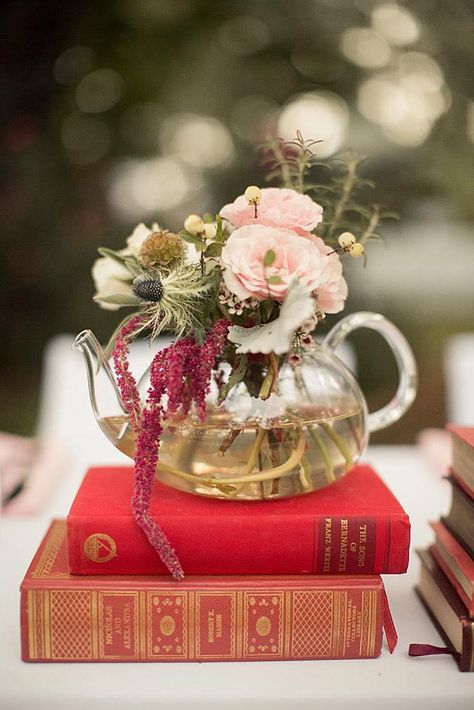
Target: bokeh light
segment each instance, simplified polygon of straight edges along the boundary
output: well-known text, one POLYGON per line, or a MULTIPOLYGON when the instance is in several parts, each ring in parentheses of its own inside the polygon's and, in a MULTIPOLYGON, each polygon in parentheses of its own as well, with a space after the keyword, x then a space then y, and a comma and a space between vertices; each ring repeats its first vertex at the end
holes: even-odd
POLYGON ((83 46, 76 46, 67 49, 59 56, 54 64, 53 71, 55 79, 59 84, 68 85, 75 85, 84 75, 92 70, 95 62, 95 53, 91 48, 83 46))
POLYGON ((369 28, 355 27, 347 29, 342 35, 341 42, 341 49, 346 57, 359 66, 370 69, 376 69, 387 65, 391 58, 391 50, 389 45, 385 39, 369 28))
POLYGON ((191 113, 180 113, 169 117, 164 121, 160 131, 160 139, 163 151, 177 157, 184 163, 197 168, 211 168, 222 167, 230 163, 234 154, 233 142, 230 132, 222 122, 212 116, 204 116, 191 113))
POLYGON ((122 78, 115 70, 104 68, 89 73, 81 80, 76 90, 76 101, 80 110, 86 113, 98 113, 106 111, 115 106, 122 96, 124 92, 124 83, 122 78))
POLYGON ((449 90, 445 85, 441 69, 435 60, 420 52, 409 52, 401 55, 397 66, 392 69, 379 73, 367 79, 360 85, 358 95, 358 109, 369 121, 380 126, 384 134, 392 143, 409 147, 420 145, 426 140, 439 117, 449 109, 451 98, 449 90))
POLYGON ((419 28, 417 20, 411 12, 406 8, 401 6, 396 3, 384 3, 376 6, 373 10, 371 19, 374 30, 388 41, 392 46, 406 46, 415 43, 419 36, 419 28))
POLYGON ((292 139, 298 130, 306 137, 313 137, 323 141, 318 147, 317 153, 321 157, 329 157, 339 150, 343 145, 346 138, 349 124, 349 112, 346 102, 339 96, 330 92, 309 92, 292 98, 282 110, 278 122, 278 135, 286 139, 292 139))
MULTIPOLYGON (((191 188, 191 176, 179 162, 171 158, 160 157, 144 160, 127 160, 116 167, 112 174, 108 195, 109 202, 116 215, 125 221, 140 220, 146 217, 171 210, 185 200, 191 188)), ((196 177, 192 180, 196 189, 196 177)))

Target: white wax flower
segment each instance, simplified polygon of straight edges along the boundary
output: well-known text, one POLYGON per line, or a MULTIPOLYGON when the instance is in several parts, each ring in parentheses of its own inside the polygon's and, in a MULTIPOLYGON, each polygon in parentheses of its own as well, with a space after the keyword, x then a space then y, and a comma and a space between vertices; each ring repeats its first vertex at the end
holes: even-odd
POLYGON ((252 353, 268 354, 273 352, 277 355, 286 353, 291 349, 295 331, 308 319, 313 316, 315 303, 307 286, 295 279, 290 285, 280 311, 279 317, 269 323, 248 328, 234 325, 229 330, 228 338, 232 343, 239 344, 236 350, 237 354, 252 353))

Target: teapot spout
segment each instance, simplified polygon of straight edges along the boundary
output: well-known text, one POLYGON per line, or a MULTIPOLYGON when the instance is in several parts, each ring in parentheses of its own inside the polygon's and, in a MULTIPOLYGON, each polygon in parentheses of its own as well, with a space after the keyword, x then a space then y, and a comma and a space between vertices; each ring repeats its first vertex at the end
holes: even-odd
POLYGON ((110 415, 122 415, 127 413, 111 368, 99 341, 91 330, 84 330, 78 334, 72 346, 73 350, 82 353, 86 369, 90 402, 97 422, 110 415))

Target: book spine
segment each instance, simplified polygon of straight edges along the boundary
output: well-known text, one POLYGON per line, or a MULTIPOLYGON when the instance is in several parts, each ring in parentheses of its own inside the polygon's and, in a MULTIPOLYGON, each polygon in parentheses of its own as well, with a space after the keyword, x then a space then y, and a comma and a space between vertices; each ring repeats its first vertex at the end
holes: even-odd
MULTIPOLYGON (((406 571, 409 557, 410 525, 408 517, 402 514, 388 518, 369 516, 349 517, 319 516, 305 520, 276 519, 269 525, 267 520, 264 530, 257 519, 243 519, 236 529, 224 528, 213 519, 192 521, 186 518, 186 529, 180 520, 159 520, 172 542, 187 575, 315 574, 328 575, 341 574, 398 574, 406 571)), ((70 573, 80 575, 146 574, 166 574, 164 567, 138 527, 131 518, 90 519, 79 516, 68 516, 68 552, 70 573)))
POLYGON ((107 589, 65 588, 23 587, 21 602, 22 638, 22 659, 35 662, 236 661, 372 658, 380 655, 383 617, 383 588, 335 585, 322 587, 307 585, 292 589, 270 585, 246 590, 240 585, 201 589, 185 588, 185 582, 173 588, 133 588, 109 584, 107 589))
POLYGON ((448 578, 459 597, 465 606, 470 617, 474 618, 474 599, 469 598, 458 579, 444 559, 442 554, 435 545, 429 546, 429 551, 438 565, 448 578))

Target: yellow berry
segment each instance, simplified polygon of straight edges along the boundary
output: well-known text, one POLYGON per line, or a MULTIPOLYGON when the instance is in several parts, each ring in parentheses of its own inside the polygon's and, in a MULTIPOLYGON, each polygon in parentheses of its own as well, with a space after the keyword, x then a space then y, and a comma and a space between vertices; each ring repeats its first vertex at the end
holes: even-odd
POLYGON ((350 246, 349 251, 350 255, 355 258, 362 256, 364 253, 364 246, 360 243, 356 242, 350 246))
POLYGON ((341 248, 345 249, 350 247, 357 242, 355 237, 352 233, 348 232, 343 232, 338 238, 338 242, 341 248))
POLYGON ((217 232, 217 228, 216 224, 212 223, 206 223, 204 226, 204 238, 210 240, 215 239, 217 232))
POLYGON ((201 217, 194 214, 190 214, 186 219, 184 223, 184 229, 191 234, 195 235, 199 235, 203 233, 204 229, 204 223, 201 217))
POLYGON ((261 189, 257 186, 252 185, 247 187, 244 193, 244 197, 245 197, 249 204, 258 205, 261 201, 262 193, 261 189))

